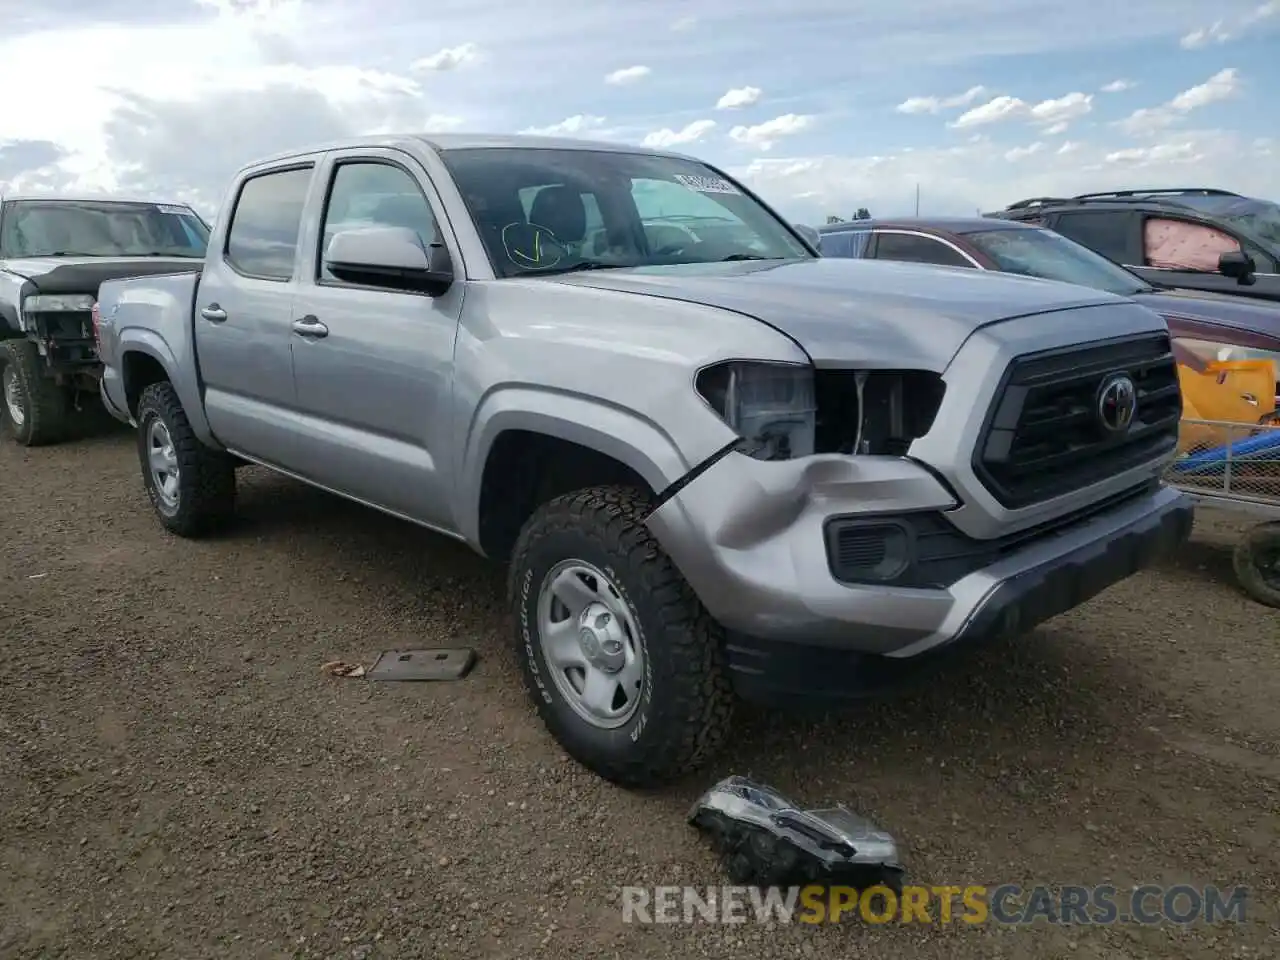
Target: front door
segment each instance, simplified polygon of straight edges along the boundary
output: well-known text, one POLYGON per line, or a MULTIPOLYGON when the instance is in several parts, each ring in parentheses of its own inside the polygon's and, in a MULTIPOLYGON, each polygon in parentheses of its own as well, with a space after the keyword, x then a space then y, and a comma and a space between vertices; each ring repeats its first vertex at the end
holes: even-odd
POLYGON ((296 404, 291 354, 294 338, 291 330, 295 289, 295 263, 303 211, 314 172, 314 164, 255 175, 244 181, 230 213, 229 228, 219 240, 222 256, 209 257, 198 284, 194 306, 195 344, 204 387, 206 415, 214 435, 227 448, 274 465, 288 467, 292 437, 288 414, 296 404))
POLYGON ((300 423, 294 469, 307 479, 432 526, 451 530, 454 524, 450 513, 452 464, 445 459, 452 449, 451 372, 463 292, 462 278, 442 297, 352 284, 338 280, 323 265, 323 254, 334 234, 347 227, 394 226, 413 228, 425 247, 439 237, 451 248, 454 264, 460 264, 453 241, 439 226, 437 197, 424 170, 408 156, 393 150, 362 150, 331 153, 322 174, 328 181, 328 197, 319 227, 307 241, 313 252, 293 303, 293 367, 300 423))

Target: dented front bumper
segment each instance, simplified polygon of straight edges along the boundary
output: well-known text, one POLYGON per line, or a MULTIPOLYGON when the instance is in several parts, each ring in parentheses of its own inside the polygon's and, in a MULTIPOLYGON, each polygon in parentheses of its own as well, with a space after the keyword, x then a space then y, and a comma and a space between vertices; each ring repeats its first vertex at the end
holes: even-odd
POLYGON ((1002 539, 986 541, 969 538, 946 522, 946 513, 957 506, 952 492, 926 466, 905 458, 818 456, 786 462, 760 462, 732 452, 661 505, 647 523, 712 615, 731 633, 731 657, 740 672, 755 670, 790 644, 812 650, 833 669, 832 651, 900 661, 918 658, 963 640, 1022 631, 1071 608, 1150 563, 1189 536, 1194 509, 1187 497, 1168 487, 1147 483, 1076 513, 1002 539), (877 527, 898 526, 915 569, 883 582, 852 582, 842 577, 831 534, 833 525, 874 520, 877 527))

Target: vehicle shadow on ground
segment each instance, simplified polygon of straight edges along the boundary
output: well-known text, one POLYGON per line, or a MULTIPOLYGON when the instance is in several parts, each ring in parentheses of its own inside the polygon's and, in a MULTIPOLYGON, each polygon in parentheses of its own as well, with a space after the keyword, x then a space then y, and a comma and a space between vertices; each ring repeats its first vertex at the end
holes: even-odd
MULTIPOLYGON (((776 710, 742 703, 730 743, 711 771, 653 795, 659 802, 682 810, 714 777, 753 772, 785 789, 801 785, 809 795, 835 772, 854 766, 872 777, 947 768, 956 773, 1033 750, 1055 757, 1062 744, 1109 742, 1124 736, 1116 717, 1130 712, 1125 706, 1161 698, 1134 670, 1104 656, 1101 648, 1053 623, 1030 634, 987 646, 970 657, 960 657, 918 685, 887 696, 824 710, 776 710)), ((295 543, 303 577, 308 557, 321 556, 330 564, 337 548, 343 563, 406 597, 406 604, 443 599, 462 580, 489 585, 493 612, 504 617, 503 571, 451 540, 289 479, 259 473, 244 476, 238 522, 227 539, 289 538, 295 543)), ((510 683, 519 684, 506 645, 480 653, 511 672, 510 683)))

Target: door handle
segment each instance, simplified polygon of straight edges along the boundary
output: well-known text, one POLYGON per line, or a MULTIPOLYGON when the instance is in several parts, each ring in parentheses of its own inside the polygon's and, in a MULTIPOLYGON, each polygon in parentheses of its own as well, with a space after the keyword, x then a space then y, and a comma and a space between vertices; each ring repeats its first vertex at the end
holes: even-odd
POLYGON ((216 303, 212 303, 202 309, 201 314, 202 318, 210 322, 219 323, 226 321, 227 317, 227 313, 216 303))
POLYGON ((328 335, 328 328, 319 319, 312 315, 308 315, 294 321, 292 327, 295 333, 304 337, 320 339, 328 335))

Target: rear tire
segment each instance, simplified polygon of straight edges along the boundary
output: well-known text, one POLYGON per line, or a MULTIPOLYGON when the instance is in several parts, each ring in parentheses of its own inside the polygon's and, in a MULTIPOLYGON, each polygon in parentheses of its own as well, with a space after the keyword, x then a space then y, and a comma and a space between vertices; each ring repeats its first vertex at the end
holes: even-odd
POLYGON ((1242 587, 1251 598, 1264 605, 1280 608, 1280 522, 1273 521, 1259 524, 1249 530, 1244 538, 1236 547, 1233 557, 1234 570, 1242 587))
POLYGON ((234 464, 231 456, 205 446, 195 435, 176 392, 169 382, 160 382, 146 388, 140 398, 136 415, 138 451, 145 490, 160 521, 166 530, 183 537, 194 538, 213 532, 228 523, 233 516, 236 490, 234 464))
POLYGON ((15 441, 26 447, 50 445, 64 439, 69 423, 69 393, 43 374, 40 355, 34 343, 24 339, 16 339, 0 343, 0 418, 15 441))
POLYGON ((732 724, 733 696, 726 669, 723 633, 644 525, 649 502, 640 492, 621 487, 597 487, 561 496, 542 506, 525 526, 513 552, 507 589, 515 618, 515 639, 527 688, 546 727, 571 757, 607 780, 631 788, 655 787, 676 780, 699 768, 720 749, 732 724), (582 599, 580 611, 557 600, 566 590, 551 591, 551 583, 567 583, 582 599), (569 661, 555 650, 583 659, 582 665, 562 666, 569 661), (590 697, 587 690, 610 688, 612 696, 590 697), (559 632, 564 646, 556 647, 548 640, 559 632), (596 639, 580 639, 593 623, 596 639))

